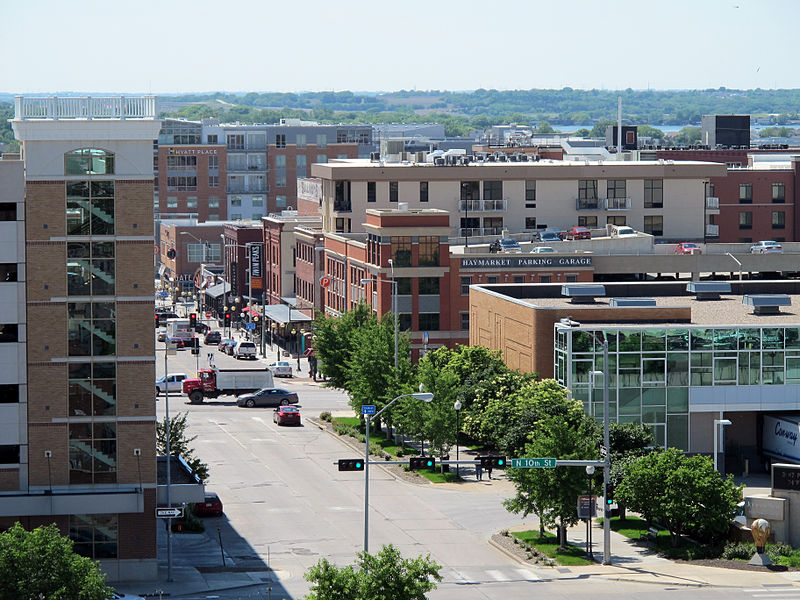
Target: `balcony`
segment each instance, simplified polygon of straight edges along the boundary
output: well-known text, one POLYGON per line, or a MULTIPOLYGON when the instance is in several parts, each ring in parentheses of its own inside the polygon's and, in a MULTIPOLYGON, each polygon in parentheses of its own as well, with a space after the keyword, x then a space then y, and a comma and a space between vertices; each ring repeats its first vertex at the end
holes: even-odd
POLYGON ((268 186, 265 185, 261 186, 229 185, 227 187, 227 193, 232 194, 263 194, 268 193, 268 186))
POLYGON ((711 224, 707 224, 706 227, 706 235, 709 237, 719 237, 719 225, 711 224))
POLYGON ((502 227, 491 227, 487 228, 458 228, 458 237, 473 237, 494 236, 501 235, 502 227))
POLYGON ((597 198, 591 199, 582 199, 578 198, 576 201, 576 210, 596 210, 600 208, 600 204, 597 198))
POLYGON ((719 197, 707 197, 705 207, 707 213, 712 214, 719 214, 719 197))
POLYGON ((459 212, 503 212, 507 210, 507 199, 502 199, 500 200, 459 200, 459 212))
POLYGON ((628 196, 624 198, 609 198, 603 199, 603 203, 606 210, 630 210, 631 206, 631 200, 628 196))

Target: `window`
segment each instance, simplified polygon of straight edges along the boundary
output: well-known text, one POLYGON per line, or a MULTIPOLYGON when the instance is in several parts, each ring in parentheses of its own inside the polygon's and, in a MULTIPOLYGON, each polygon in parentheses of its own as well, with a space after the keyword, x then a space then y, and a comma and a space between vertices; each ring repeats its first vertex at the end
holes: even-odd
POLYGON ((540 275, 539 279, 540 283, 550 283, 553 276, 549 275, 540 275))
POLYGON ((536 217, 526 217, 525 220, 525 229, 531 230, 535 230, 536 228, 536 217))
POLYGON ((419 331, 439 331, 439 313, 420 313, 418 317, 419 331))
POLYGON ((626 226, 626 216, 607 216, 607 224, 619 226, 626 226))
POLYGON ((397 203, 399 198, 399 185, 397 181, 389 181, 389 202, 397 203))
POLYGON ((0 282, 14 282, 18 281, 18 265, 15 263, 0 263, 0 282))
POLYGON ((419 201, 422 203, 427 203, 429 200, 429 184, 426 180, 419 183, 419 201))
POLYGON ((484 200, 501 200, 503 195, 503 188, 502 181, 484 181, 484 191, 483 196, 484 200))
POLYGON ((304 133, 297 133, 295 139, 295 144, 298 149, 302 149, 306 148, 307 142, 307 135, 304 133))
POLYGON ((18 445, 0 445, 0 464, 20 464, 20 452, 19 454, 20 446, 18 445))
POLYGON ((277 195, 276 198, 276 207, 279 208, 286 208, 287 204, 287 196, 285 195, 277 195))
POLYGON ((111 302, 69 302, 67 306, 68 310, 68 340, 69 356, 106 356, 115 354, 115 304, 111 302))
POLYGON ((0 203, 0 221, 17 221, 17 207, 16 203, 0 203))
POLYGON ((12 343, 18 341, 18 324, 0 324, 0 343, 12 343))
POLYGON ((112 362, 101 362, 89 363, 69 363, 68 402, 68 416, 111 416, 116 415, 116 364, 112 362))
POLYGON ((219 187, 219 176, 217 175, 209 175, 208 180, 208 187, 211 188, 215 188, 219 187))
POLYGON ((167 157, 167 169, 171 171, 197 171, 197 156, 180 156, 172 155, 167 157))
POLYGON ((496 276, 487 276, 487 283, 491 284, 495 284, 498 283, 498 277, 496 276))
POLYGON ((65 175, 113 175, 115 171, 114 168, 114 154, 100 149, 81 149, 68 152, 64 155, 65 164, 64 171, 65 175))
POLYGON ((275 168, 276 170, 275 175, 276 187, 286 187, 286 155, 279 155, 275 157, 275 168))
POLYGON ((196 209, 198 206, 198 197, 196 196, 188 196, 186 200, 187 204, 186 205, 187 209, 192 208, 196 209))
POLYGON ((328 159, 327 155, 325 154, 317 154, 316 158, 316 162, 319 163, 327 163, 328 159))
POLYGON ((218 208, 219 206, 219 198, 215 196, 209 196, 208 201, 208 207, 211 208, 218 208))
POLYGON ((247 133, 247 145, 248 149, 255 150, 265 150, 267 145, 266 138, 266 133, 247 133))
POLYGON ((348 212, 352 210, 351 199, 351 181, 336 181, 334 187, 334 211, 341 212, 348 212))
POLYGON ((243 134, 228 134, 227 137, 227 148, 231 150, 245 150, 245 138, 243 134))
POLYGON ((785 203, 785 184, 781 183, 772 183, 772 203, 785 203))
POLYGON ((178 198, 175 196, 169 196, 168 195, 166 204, 167 208, 177 208, 178 204, 178 198))
POLYGON ((469 295, 469 287, 472 283, 472 279, 471 275, 466 277, 460 277, 461 285, 461 295, 469 295))
POLYGON ((652 180, 646 179, 644 182, 644 208, 663 208, 663 179, 656 179, 652 180))
POLYGON ((618 199, 626 197, 626 180, 607 180, 607 197, 610 199, 618 199))
POLYGON ((484 234, 491 235, 497 235, 501 234, 503 226, 503 217, 484 217, 483 220, 483 226, 485 230, 484 234))
POLYGON ((343 233, 347 233, 351 231, 351 219, 347 218, 335 218, 335 224, 336 232, 343 233))
POLYGON ((208 216, 208 220, 211 221, 218 221, 220 220, 219 215, 218 213, 209 213, 208 216))
POLYGON ((242 205, 242 197, 240 196, 231 196, 231 207, 241 207, 242 205))
POLYGON ((576 274, 572 274, 568 273, 567 275, 566 273, 566 281, 569 283, 577 282, 578 280, 578 275, 576 274))
POLYGON ((411 320, 412 315, 408 313, 398 313, 397 318, 398 316, 398 329, 402 331, 407 331, 411 329, 412 323, 412 318, 411 320))
POLYGON ((264 197, 262 196, 255 196, 251 198, 251 203, 253 207, 263 207, 264 205, 264 197))
POLYGON ((19 384, 0 384, 0 404, 15 403, 19 402, 19 384))
POLYGON ((746 211, 748 212, 739 212, 739 229, 752 229, 752 212, 746 211))
POLYGON ((419 236, 419 266, 439 266, 439 238, 436 236, 419 236))
POLYGON ((114 198, 115 190, 114 181, 72 181, 66 183, 66 209, 67 235, 114 235, 114 198))
POLYGON ((284 134, 276 134, 275 139, 275 144, 276 148, 286 148, 286 135, 284 134))
POLYGON ((525 208, 536 208, 536 180, 525 180, 525 208))
POLYGON ((318 148, 326 148, 327 146, 327 134, 317 134, 316 137, 316 144, 318 148))
POLYGON ((242 213, 231 213, 230 216, 231 220, 237 221, 242 220, 242 213))
POLYGON ((420 277, 418 281, 419 287, 419 295, 439 295, 440 291, 439 278, 433 277, 420 277))
POLYGON ((207 137, 207 144, 214 145, 218 144, 218 135, 214 134, 209 134, 207 137))
POLYGON ((467 312, 462 312, 464 313, 460 313, 460 329, 463 331, 468 331, 469 329, 469 313, 467 312))
POLYGON ((218 169, 219 167, 219 157, 215 155, 208 157, 208 169, 211 170, 218 169))
POLYGON ((752 203, 752 183, 743 183, 739 185, 739 203, 752 203))
POLYGON ((115 295, 115 251, 114 242, 68 242, 67 247, 67 292, 69 296, 110 295, 115 295))
POLYGON ((479 200, 479 181, 462 181, 460 188, 460 198, 462 201, 473 200, 479 200))
POLYGON ((514 275, 513 278, 513 283, 518 284, 524 283, 524 276, 522 275, 514 275))
MULTIPOLYGON (((193 263, 212 262, 210 247, 212 245, 206 242, 204 243, 190 243, 186 245, 187 250, 187 254, 186 256, 187 262, 193 263)), ((220 244, 216 244, 217 248, 220 244)))
POLYGON ((296 155, 296 177, 306 177, 307 166, 306 155, 296 155))
POLYGON ((579 209, 598 208, 597 185, 597 180, 579 180, 578 191, 578 199, 577 208, 579 209))
POLYGON ((69 536, 74 542, 73 548, 76 553, 94 560, 105 559, 116 559, 118 555, 118 516, 111 514, 98 514, 86 515, 74 514, 69 516, 69 536))
POLYGON ((659 215, 644 215, 644 232, 656 236, 663 236, 663 216, 659 215))
POLYGON ((262 171, 266 170, 266 154, 260 153, 249 153, 247 156, 247 171, 262 171))
POLYGON ((367 202, 372 203, 376 202, 376 182, 372 181, 373 182, 367 182, 367 202))
POLYGON ((391 256, 394 266, 411 266, 411 237, 401 236, 391 236, 391 256))
POLYGON ((785 229, 785 212, 781 211, 776 212, 772 212, 772 229, 785 229))
POLYGON ((598 224, 597 216, 578 216, 578 226, 581 226, 591 228, 597 228, 598 224))
POLYGON ((93 423, 68 423, 69 439, 70 484, 80 484, 115 483, 117 466, 116 462, 116 424, 112 422, 97 422, 93 423))
POLYGON ((397 296, 406 295, 412 295, 412 282, 411 278, 407 277, 396 277, 395 280, 397 288, 397 296))

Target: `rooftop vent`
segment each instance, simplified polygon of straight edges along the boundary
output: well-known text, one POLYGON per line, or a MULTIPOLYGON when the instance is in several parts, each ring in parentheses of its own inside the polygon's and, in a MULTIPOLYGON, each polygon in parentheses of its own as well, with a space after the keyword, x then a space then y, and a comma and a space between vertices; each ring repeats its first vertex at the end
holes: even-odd
POLYGON ((656 306, 656 301, 652 298, 610 298, 609 303, 610 307, 652 307, 656 306))
POLYGON ((562 285, 561 295, 571 298, 571 303, 590 304, 595 303, 595 298, 599 296, 605 296, 605 286, 593 284, 584 284, 580 285, 562 285))
POLYGON ((687 292, 696 294, 696 300, 719 300, 722 293, 731 293, 731 286, 729 282, 721 281, 708 281, 704 282, 696 281, 692 281, 687 284, 687 292))
POLYGON ((746 306, 753 306, 755 315, 769 315, 780 314, 780 306, 791 306, 791 296, 783 294, 752 294, 743 296, 743 304, 746 306))

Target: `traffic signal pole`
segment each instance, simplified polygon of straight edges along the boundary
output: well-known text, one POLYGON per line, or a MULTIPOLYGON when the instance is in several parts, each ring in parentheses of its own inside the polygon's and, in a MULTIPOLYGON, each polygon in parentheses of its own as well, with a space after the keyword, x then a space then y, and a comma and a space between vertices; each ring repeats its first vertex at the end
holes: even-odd
POLYGON ((371 415, 366 413, 365 444, 366 442, 364 467, 365 475, 364 479, 365 483, 365 491, 364 495, 365 499, 364 520, 364 544, 363 542, 364 553, 369 553, 369 466, 371 415))
POLYGON ((607 337, 604 336, 603 345, 603 363, 604 367, 603 382, 603 403, 604 417, 603 428, 604 444, 606 451, 603 467, 604 487, 604 517, 603 521, 604 539, 603 565, 611 565, 610 532, 610 514, 609 505, 606 497, 610 482, 610 428, 609 401, 609 345, 607 337))

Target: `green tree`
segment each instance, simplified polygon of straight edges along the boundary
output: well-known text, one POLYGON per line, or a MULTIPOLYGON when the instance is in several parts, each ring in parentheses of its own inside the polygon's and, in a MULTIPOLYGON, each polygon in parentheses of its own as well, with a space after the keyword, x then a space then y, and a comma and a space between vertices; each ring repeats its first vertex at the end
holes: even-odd
MULTIPOLYGON (((651 429, 645 425, 638 423, 611 423, 609 432, 611 461, 610 482, 615 488, 622 482, 629 467, 640 457, 652 451, 655 445, 655 439, 651 429)), ((625 518, 626 510, 625 504, 616 497, 620 518, 625 518)))
POLYGON ((304 578, 311 583, 311 592, 304 598, 312 600, 426 600, 428 592, 435 590, 442 577, 439 572, 441 567, 427 555, 411 559, 404 559, 398 549, 392 545, 385 546, 375 555, 363 552, 359 553, 357 560, 358 570, 351 565, 340 568, 323 558, 305 573, 304 578))
MULTIPOLYGON (((586 415, 580 402, 568 399, 564 390, 553 380, 545 380, 524 389, 530 394, 531 409, 537 415, 530 433, 530 441, 525 447, 525 456, 585 460, 597 458, 598 427, 592 418, 586 415)), ((516 496, 504 501, 504 505, 510 512, 537 515, 540 520, 540 527, 553 526, 558 527, 559 541, 561 548, 566 546, 566 528, 577 523, 576 505, 577 496, 585 492, 586 478, 584 468, 557 467, 549 469, 508 469, 509 479, 516 485, 516 496)))
POLYGON ((555 133, 556 131, 550 124, 549 122, 545 121, 540 121, 536 127, 536 133, 542 134, 546 134, 555 133))
POLYGON ((581 137, 583 138, 590 137, 590 130, 586 128, 582 128, 577 130, 576 130, 574 134, 577 137, 581 137))
POLYGON ((705 456, 687 456, 678 449, 670 448, 662 452, 655 452, 638 459, 627 468, 624 478, 615 492, 615 496, 629 508, 641 514, 649 523, 657 522, 670 531, 673 546, 678 546, 681 534, 689 534, 703 541, 715 541, 724 536, 735 513, 736 505, 741 499, 741 487, 736 486, 731 475, 724 479, 714 470, 712 460, 705 456))
MULTIPOLYGON (((188 437, 187 433, 188 425, 187 420, 188 412, 179 414, 169 419, 170 444, 170 452, 172 456, 180 456, 194 472, 203 483, 208 480, 209 472, 208 465, 194 455, 194 450, 190 445, 198 436, 188 437)), ((166 443, 167 421, 166 417, 156 423, 156 449, 159 456, 166 455, 166 443)))
POLYGON ((355 347, 356 332, 369 321, 375 317, 367 304, 362 302, 339 317, 330 317, 320 312, 314 323, 315 340, 314 345, 316 355, 321 363, 322 369, 328 380, 328 385, 339 389, 348 390, 348 373, 351 356, 355 347))
POLYGON ((596 138, 600 138, 605 139, 606 133, 606 128, 609 126, 616 126, 617 122, 613 120, 601 120, 595 123, 590 133, 589 137, 596 138))
POLYGON ((674 143, 678 145, 691 145, 699 142, 701 138, 701 128, 697 127, 683 127, 673 139, 674 143))
POLYGON ((454 405, 458 391, 459 382, 456 374, 450 369, 446 368, 450 354, 443 347, 432 352, 427 353, 419 362, 417 368, 417 378, 425 391, 433 393, 434 397, 430 403, 416 402, 417 407, 410 407, 404 411, 406 415, 416 408, 422 410, 421 427, 422 440, 428 440, 432 448, 436 449, 440 458, 448 453, 451 446, 456 442, 456 416, 454 405))
POLYGON ((666 134, 661 130, 651 126, 647 125, 638 125, 637 130, 638 137, 649 137, 659 141, 663 140, 666 134))
POLYGON ((55 524, 39 527, 31 531, 26 531, 18 521, 7 531, 0 533, 0 600, 102 600, 109 597, 112 591, 105 583, 105 575, 100 572, 97 564, 90 559, 76 554, 73 550, 73 541, 61 535, 55 524))

